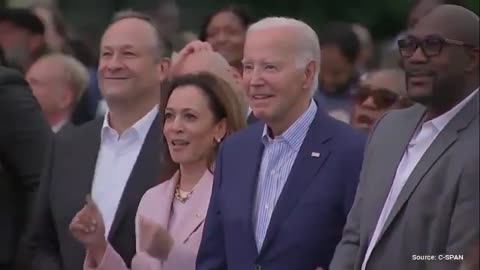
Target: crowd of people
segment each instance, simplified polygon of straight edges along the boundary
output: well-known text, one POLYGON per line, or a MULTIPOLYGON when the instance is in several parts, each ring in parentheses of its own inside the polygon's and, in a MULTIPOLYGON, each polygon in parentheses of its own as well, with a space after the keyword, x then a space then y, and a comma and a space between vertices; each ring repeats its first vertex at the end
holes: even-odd
POLYGON ((358 270, 448 270, 478 270, 480 234, 479 124, 480 18, 457 1, 417 0, 412 7, 407 28, 379 53, 367 28, 359 24, 332 22, 317 30, 301 20, 284 17, 254 18, 247 9, 233 4, 215 11, 205 19, 198 37, 170 36, 161 31, 160 21, 140 11, 118 11, 102 35, 97 59, 91 45, 70 34, 56 8, 37 5, 30 8, 9 8, 0 10, 0 224, 0 270, 358 270))

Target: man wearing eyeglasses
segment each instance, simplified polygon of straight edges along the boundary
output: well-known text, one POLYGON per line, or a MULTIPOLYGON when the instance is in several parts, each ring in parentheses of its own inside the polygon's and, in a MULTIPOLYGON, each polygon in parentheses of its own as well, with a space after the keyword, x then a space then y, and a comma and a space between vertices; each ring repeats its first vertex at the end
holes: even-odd
POLYGON ((479 19, 477 15, 459 6, 443 5, 435 9, 416 24, 405 39, 399 40, 398 45, 406 73, 407 92, 410 99, 420 104, 398 111, 392 111, 383 116, 372 129, 364 159, 361 177, 354 204, 349 214, 343 235, 330 266, 330 270, 402 270, 457 269, 479 239, 479 93, 479 19))
POLYGON ((399 109, 406 108, 412 105, 412 102, 407 97, 404 72, 398 69, 385 69, 372 72, 366 74, 364 79, 361 80, 357 89, 354 95, 354 104, 351 125, 354 128, 368 132, 377 120, 386 112, 392 109, 399 109))

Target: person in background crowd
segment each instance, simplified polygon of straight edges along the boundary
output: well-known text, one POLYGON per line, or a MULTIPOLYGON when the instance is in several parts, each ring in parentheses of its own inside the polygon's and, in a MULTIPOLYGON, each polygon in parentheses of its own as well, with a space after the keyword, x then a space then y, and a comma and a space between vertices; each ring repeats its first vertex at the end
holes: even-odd
POLYGON ((66 48, 65 47, 67 42, 68 36, 67 29, 63 19, 59 10, 50 5, 47 5, 38 3, 30 7, 30 9, 37 17, 41 19, 45 28, 45 39, 48 46, 51 50, 58 52, 65 52, 66 48))
POLYGON ((354 95, 354 106, 351 121, 351 125, 355 128, 368 132, 376 121, 386 112, 392 109, 400 109, 409 107, 413 104, 408 98, 406 90, 405 79, 405 75, 403 71, 398 69, 386 69, 371 72, 366 74, 364 79, 359 82, 359 86, 354 95))
MULTIPOLYGON (((67 27, 59 11, 54 6, 38 3, 31 6, 30 8, 43 22, 45 26, 45 33, 46 41, 50 48, 55 51, 71 55, 80 61, 83 65, 87 67, 89 74, 89 82, 87 88, 76 107, 71 118, 71 122, 76 125, 80 125, 96 118, 98 103, 102 98, 98 85, 96 72, 97 70, 97 61, 91 48, 82 40, 67 31, 67 27)), ((105 114, 107 110, 102 110, 101 117, 105 114)))
MULTIPOLYGON (((228 83, 204 72, 174 78, 162 87, 163 93, 161 105, 163 120, 164 144, 169 146, 163 150, 164 165, 162 171, 162 179, 167 180, 146 192, 140 203, 136 218, 137 254, 132 260, 132 270, 194 270, 196 258, 203 231, 203 226, 209 204, 213 181, 214 161, 220 142, 228 135, 241 129, 245 124, 238 98, 228 83), (151 231, 157 226, 156 233, 151 231)), ((91 242, 104 242, 105 249, 88 251, 84 269, 111 270, 127 270, 126 264, 111 246, 107 244, 102 232, 102 218, 96 207, 92 209, 83 208, 72 221, 71 228, 73 235, 87 246, 91 246, 91 242), (91 225, 98 229, 94 232, 87 230, 91 225), (95 225, 91 220, 97 221, 95 225)))
POLYGON ((0 9, 0 45, 4 51, 5 57, 10 66, 18 69, 23 72, 26 72, 31 64, 49 51, 45 38, 45 27, 40 19, 28 9, 14 8, 16 9, 0 9))
POLYGON ((331 118, 312 100, 313 94, 317 88, 320 59, 320 48, 317 36, 311 27, 297 19, 269 17, 251 25, 247 31, 243 63, 244 68, 243 77, 248 99, 255 116, 261 120, 230 136, 222 143, 216 164, 213 189, 202 241, 197 260, 197 270, 292 269, 327 269, 353 200, 359 176, 365 140, 364 136, 347 125, 331 118))
POLYGON ((99 105, 104 103, 104 101, 98 85, 97 66, 97 60, 91 48, 83 40, 77 39, 69 39, 67 43, 70 50, 70 54, 81 62, 88 70, 89 76, 89 80, 87 88, 82 97, 72 116, 72 122, 76 125, 80 125, 99 117, 103 117, 108 110, 107 106, 99 105))
POLYGON ((57 53, 48 55, 41 58, 34 63, 27 72, 26 77, 34 95, 39 102, 43 112, 53 131, 56 133, 62 129, 70 127, 71 115, 83 94, 88 84, 89 76, 87 69, 77 60, 70 56, 57 53))
POLYGON ((236 68, 240 73, 242 70, 242 66, 241 61, 243 57, 243 51, 246 31, 248 27, 254 20, 247 9, 235 5, 231 5, 215 11, 206 18, 200 29, 199 40, 209 42, 215 51, 219 52, 228 62, 232 66, 236 68))
POLYGON ((320 32, 319 37, 321 48, 321 62, 320 83, 318 93, 320 97, 322 107, 332 116, 337 119, 349 123, 352 105, 352 87, 357 84, 358 76, 356 66, 357 61, 360 51, 360 43, 356 35, 352 29, 352 25, 348 23, 335 22, 329 24, 320 32))
MULTIPOLYGON (((443 5, 436 8, 419 21, 398 44, 406 74, 407 93, 410 99, 421 104, 402 110, 390 111, 378 121, 371 133, 357 193, 344 230, 343 236, 330 266, 330 270, 349 270, 353 269, 372 270, 414 270, 437 269, 438 260, 428 260, 427 255, 467 255, 478 241, 480 224, 479 163, 479 62, 480 56, 479 17, 472 12, 462 7, 451 5, 443 5)), ((453 260, 445 262, 449 269, 458 269, 460 261, 453 260)))
POLYGON ((226 81, 235 92, 239 98, 244 115, 247 116, 248 110, 248 104, 246 100, 245 92, 241 80, 241 74, 236 69, 229 65, 225 58, 218 53, 213 51, 211 45, 205 42, 195 41, 186 46, 183 50, 172 59, 172 64, 170 70, 170 76, 175 76, 189 74, 194 74, 200 72, 209 72, 226 81))
POLYGON ((162 36, 164 36, 167 42, 167 46, 171 46, 170 50, 175 51, 179 51, 187 44, 192 41, 197 39, 196 35, 191 32, 185 32, 181 31, 180 26, 180 12, 176 0, 158 0, 153 16, 155 19, 155 23, 162 36))
MULTIPOLYGON (((168 70, 168 62, 164 57, 171 54, 165 50, 163 38, 158 34, 151 19, 143 14, 131 11, 118 13, 106 30, 101 41, 98 75, 100 88, 110 109, 103 119, 99 119, 59 134, 40 187, 39 198, 31 224, 30 245, 33 257, 29 261, 33 270, 47 269, 52 270, 81 270, 85 254, 85 248, 70 235, 69 226, 75 214, 84 206, 85 198, 90 193, 102 215, 105 226, 105 236, 118 253, 128 265, 135 253, 135 214, 142 195, 151 187, 158 183, 161 145, 159 130, 158 104, 160 99, 160 85, 168 70)), ((102 246, 89 246, 88 250, 99 250, 102 246)))
POLYGON ((359 54, 357 58, 356 67, 358 75, 360 76, 366 73, 370 68, 374 59, 375 55, 375 48, 373 40, 371 35, 368 29, 364 26, 360 24, 353 24, 352 27, 353 32, 355 33, 360 43, 360 50, 359 54))
POLYGON ((53 135, 41 112, 40 106, 32 94, 22 75, 15 70, 6 67, 0 64, 0 228, 0 270, 8 270, 17 269, 15 264, 20 265, 25 260, 19 246, 21 237, 24 233, 34 202, 35 195, 38 188, 40 175, 44 167, 46 159, 53 135))

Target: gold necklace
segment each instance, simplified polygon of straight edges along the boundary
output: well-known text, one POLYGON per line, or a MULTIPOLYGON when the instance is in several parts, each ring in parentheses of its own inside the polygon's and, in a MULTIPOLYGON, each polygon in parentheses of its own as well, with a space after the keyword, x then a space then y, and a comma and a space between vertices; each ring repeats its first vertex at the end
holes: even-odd
POLYGON ((181 190, 179 186, 178 184, 175 190, 175 195, 174 193, 175 198, 181 202, 181 203, 185 203, 192 195, 193 192, 193 188, 191 191, 187 192, 181 190))

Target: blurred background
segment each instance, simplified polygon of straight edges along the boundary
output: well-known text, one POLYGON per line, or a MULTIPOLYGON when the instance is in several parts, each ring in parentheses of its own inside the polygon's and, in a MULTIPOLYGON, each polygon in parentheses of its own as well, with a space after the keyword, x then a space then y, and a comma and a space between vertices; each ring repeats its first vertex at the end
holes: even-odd
MULTIPOLYGON (((77 59, 88 69, 89 74, 87 88, 71 117, 74 124, 80 124, 105 114, 106 106, 97 84, 96 70, 100 37, 115 13, 120 10, 129 9, 144 12, 151 16, 159 31, 166 40, 170 51, 178 52, 190 41, 199 39, 207 42, 228 61, 231 66, 242 72, 243 45, 247 26, 257 19, 267 16, 287 16, 303 20, 317 31, 321 47, 321 70, 316 100, 334 117, 345 122, 368 128, 382 112, 393 107, 404 107, 410 103, 401 102, 405 97, 404 76, 397 71, 386 70, 401 68, 396 41, 405 37, 406 31, 417 23, 419 19, 440 4, 454 4, 466 7, 479 14, 479 0, 336 0, 332 1, 310 0, 239 0, 235 1, 221 0, 0 0, 0 53, 9 65, 27 73, 35 62, 51 51, 60 51, 77 59), (367 81, 368 87, 362 83, 369 73, 385 69, 387 73, 367 81), (375 91, 375 102, 371 102, 372 91, 380 89, 385 91, 375 91)), ((53 95, 44 99, 47 104, 57 96, 53 95)))
MULTIPOLYGON (((220 0, 77 0, 0 0, 0 6, 17 7, 23 7, 38 3, 56 5, 63 15, 67 24, 83 38, 97 42, 100 35, 114 12, 126 8, 131 8, 142 11, 147 11, 156 15, 161 15, 163 20, 171 24, 177 23, 181 30, 198 33, 201 23, 208 14, 216 9, 232 3, 244 5, 250 8, 257 18, 269 15, 278 15, 289 16, 302 19, 317 29, 321 29, 322 25, 330 21, 343 21, 362 24, 370 31, 376 43, 392 38, 403 29, 407 23, 409 9, 415 1, 409 0, 339 0, 333 1, 311 0, 239 0, 235 1, 220 0)), ((478 14, 480 0, 466 0, 466 5, 478 14)))

